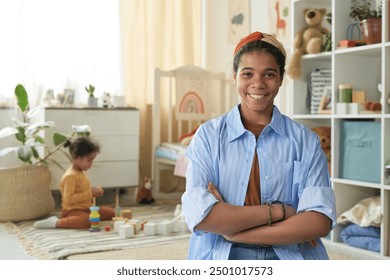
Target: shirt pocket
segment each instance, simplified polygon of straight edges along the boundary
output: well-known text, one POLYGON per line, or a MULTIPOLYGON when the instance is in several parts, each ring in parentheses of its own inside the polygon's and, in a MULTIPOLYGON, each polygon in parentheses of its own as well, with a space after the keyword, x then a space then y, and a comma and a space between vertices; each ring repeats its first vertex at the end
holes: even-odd
POLYGON ((297 207, 299 198, 305 186, 308 173, 308 166, 305 162, 295 161, 292 162, 288 162, 284 164, 286 172, 286 182, 285 186, 287 186, 287 191, 285 191, 288 197, 285 201, 290 201, 292 206, 297 207))

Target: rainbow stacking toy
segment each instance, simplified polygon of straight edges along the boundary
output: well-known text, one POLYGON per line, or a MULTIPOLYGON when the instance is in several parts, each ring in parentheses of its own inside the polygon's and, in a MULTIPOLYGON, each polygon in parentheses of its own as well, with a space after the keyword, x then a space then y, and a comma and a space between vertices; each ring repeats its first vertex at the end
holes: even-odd
POLYGON ((91 232, 95 232, 100 231, 100 218, 99 209, 101 209, 97 206, 93 206, 91 207, 90 208, 90 216, 89 214, 90 227, 89 231, 91 232))

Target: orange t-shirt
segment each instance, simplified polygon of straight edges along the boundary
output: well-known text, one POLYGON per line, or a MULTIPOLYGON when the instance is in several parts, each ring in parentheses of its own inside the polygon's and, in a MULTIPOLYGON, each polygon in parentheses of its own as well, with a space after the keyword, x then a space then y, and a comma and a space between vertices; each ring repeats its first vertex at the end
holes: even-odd
MULTIPOLYGON (((257 151, 255 149, 255 152, 251 170, 247 191, 245 201, 245 205, 249 206, 256 205, 261 205, 260 182, 260 169, 258 159, 257 151)), ((243 126, 250 131, 255 134, 257 140, 265 126, 260 124, 257 124, 242 118, 243 126)))

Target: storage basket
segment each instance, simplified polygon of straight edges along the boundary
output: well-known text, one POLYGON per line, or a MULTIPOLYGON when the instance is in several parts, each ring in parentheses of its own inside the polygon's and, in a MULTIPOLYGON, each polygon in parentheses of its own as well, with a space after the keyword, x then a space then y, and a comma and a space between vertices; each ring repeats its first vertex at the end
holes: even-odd
POLYGON ((0 169, 0 221, 20 221, 38 218, 49 214, 54 208, 54 200, 50 188, 51 173, 47 167, 43 166, 22 166, 3 169, 0 169))

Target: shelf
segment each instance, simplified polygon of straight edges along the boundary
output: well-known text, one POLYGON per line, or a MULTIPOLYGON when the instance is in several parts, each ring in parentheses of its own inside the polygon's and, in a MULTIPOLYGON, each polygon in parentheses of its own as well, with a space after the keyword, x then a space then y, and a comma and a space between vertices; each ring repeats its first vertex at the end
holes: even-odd
POLYGON ((331 117, 331 115, 329 114, 297 114, 292 116, 293 119, 330 119, 331 117))
POLYGON ((348 179, 336 178, 332 178, 332 182, 335 183, 350 185, 352 185, 364 187, 376 189, 381 189, 381 184, 374 183, 361 181, 352 180, 348 179))
POLYGON ((383 114, 378 113, 378 114, 343 114, 336 114, 332 116, 336 119, 380 119, 382 115, 383 114))
POLYGON ((331 58, 332 52, 321 52, 323 53, 315 54, 307 54, 303 55, 302 59, 305 60, 329 60, 331 58))
MULTIPOLYGON (((331 126, 332 137, 331 141, 332 175, 331 181, 336 197, 336 214, 340 215, 361 200, 376 195, 381 196, 381 213, 382 213, 380 253, 352 247, 342 242, 339 235, 343 226, 337 225, 328 238, 323 239, 327 246, 358 259, 390 259, 390 180, 384 176, 385 161, 390 160, 390 104, 386 103, 390 96, 390 29, 389 0, 383 0, 383 22, 387 25, 382 27, 382 43, 341 49, 336 49, 338 41, 347 39, 347 28, 356 21, 349 18, 350 0, 341 1, 337 0, 308 0, 296 1, 292 0, 292 34, 296 34, 305 25, 302 16, 304 8, 325 8, 333 14, 331 30, 333 51, 316 54, 307 54, 302 57, 302 78, 291 81, 292 97, 292 118, 310 128, 324 124, 331 126), (375 113, 370 112, 355 114, 336 114, 336 104, 339 99, 338 84, 352 84, 354 91, 365 91, 365 101, 380 101, 382 105, 382 111, 375 113), (318 83, 322 86, 329 83, 329 76, 319 76, 323 79, 318 82, 318 76, 313 76, 318 88, 313 88, 315 105, 314 109, 307 105, 307 89, 309 85, 307 78, 313 70, 323 68, 331 69, 331 91, 332 109, 331 114, 310 114, 316 107, 320 93, 318 83), (363 120, 375 121, 375 129, 371 132, 361 133, 366 127, 367 131, 373 125, 362 124, 363 120), (351 128, 353 121, 362 123, 353 130, 346 129, 347 122, 351 128), (356 173, 350 164, 354 157, 360 172, 356 173), (374 155, 364 162, 371 165, 366 167, 360 158, 366 159, 368 155, 374 155), (354 148, 352 152, 350 142, 355 140, 354 148), (357 180, 339 178, 343 176, 350 178, 360 178, 357 180), (382 84, 382 90, 378 91, 378 84, 382 84), (362 141, 362 146, 357 145, 358 141, 362 141), (353 139, 349 136, 359 134, 353 139), (365 179, 377 182, 363 181, 365 179)), ((328 28, 328 24, 323 21, 323 25, 328 28)))
POLYGON ((334 53, 336 55, 342 55, 349 54, 359 56, 372 56, 379 55, 381 54, 381 50, 382 44, 375 44, 371 45, 361 46, 335 50, 334 53))
POLYGON ((350 246, 342 242, 333 242, 327 239, 322 239, 322 240, 324 244, 327 249, 339 252, 345 255, 353 257, 354 259, 369 260, 390 260, 390 256, 385 256, 379 253, 355 247, 350 246))

